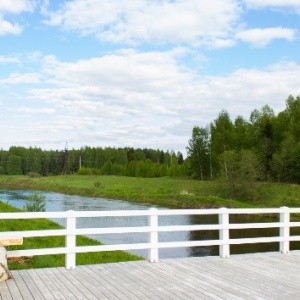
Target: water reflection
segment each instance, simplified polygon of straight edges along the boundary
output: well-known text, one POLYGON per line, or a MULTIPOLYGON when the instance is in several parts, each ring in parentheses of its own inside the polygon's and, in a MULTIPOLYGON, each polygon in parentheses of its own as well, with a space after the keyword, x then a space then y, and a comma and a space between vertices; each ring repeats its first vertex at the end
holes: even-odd
MULTIPOLYGON (((46 200, 46 211, 65 211, 69 210, 84 211, 139 210, 149 209, 149 206, 145 204, 136 204, 118 200, 110 200, 102 198, 84 197, 49 192, 45 192, 46 200)), ((100 227, 101 228, 114 227, 147 226, 147 217, 113 217, 91 218, 78 218, 77 223, 78 228, 100 227)), ((178 241, 192 241, 218 239, 219 235, 218 229, 208 231, 174 232, 163 232, 159 233, 159 242, 178 241)), ((159 249, 159 258, 170 258, 194 256, 219 255, 218 245, 210 247, 197 247, 168 249, 159 249)), ((218 224, 218 216, 193 216, 163 216, 159 218, 159 225, 185 225, 208 224, 218 224)), ((147 242, 147 234, 143 233, 130 233, 126 234, 119 234, 91 235, 90 237, 97 239, 106 244, 115 244, 122 243, 126 244, 147 242)), ((231 245, 230 250, 232 254, 243 253, 273 251, 278 251, 278 243, 266 243, 262 244, 231 245)), ((3 202, 7 202, 15 207, 22 208, 25 202, 24 198, 30 195, 31 191, 0 190, 0 198, 3 202)), ((278 236, 278 228, 271 229, 256 229, 230 230, 230 238, 242 238, 264 236, 278 236)), ((230 216, 230 223, 257 222, 270 222, 270 218, 258 216, 239 215, 241 216, 230 216)), ((147 250, 133 250, 132 253, 147 257, 147 250)), ((300 242, 294 242, 290 244, 292 249, 300 249, 300 242)), ((299 228, 292 230, 294 235, 300 235, 299 228)), ((64 220, 60 219, 54 220, 64 226, 64 220)), ((276 221, 276 218, 271 221, 276 221)))

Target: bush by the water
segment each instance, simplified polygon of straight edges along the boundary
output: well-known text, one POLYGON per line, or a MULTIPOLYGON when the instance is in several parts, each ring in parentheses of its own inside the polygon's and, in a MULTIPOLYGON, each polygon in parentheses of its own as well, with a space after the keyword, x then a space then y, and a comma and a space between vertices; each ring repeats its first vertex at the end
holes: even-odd
POLYGON ((30 212, 45 212, 46 208, 46 202, 45 200, 46 196, 39 192, 35 192, 31 194, 26 201, 26 203, 23 207, 23 210, 30 212))

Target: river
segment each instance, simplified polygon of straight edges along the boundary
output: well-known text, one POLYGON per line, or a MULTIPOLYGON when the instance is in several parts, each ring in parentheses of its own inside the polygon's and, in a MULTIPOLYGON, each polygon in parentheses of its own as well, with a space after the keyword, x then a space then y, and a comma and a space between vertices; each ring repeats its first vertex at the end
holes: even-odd
MULTIPOLYGON (((143 210, 151 208, 146 204, 137 204, 119 200, 111 200, 102 198, 84 197, 73 195, 68 195, 51 192, 42 192, 46 197, 46 212, 74 210, 79 211, 100 211, 123 210, 143 210)), ((77 228, 102 227, 145 226, 147 222, 147 217, 106 217, 102 218, 79 218, 77 221, 77 228)), ((219 255, 218 250, 218 246, 211 246, 209 247, 198 247, 167 249, 159 249, 159 258, 174 258, 196 256, 219 255)), ((159 241, 188 241, 199 240, 218 239, 218 231, 193 231, 189 232, 175 232, 159 233, 159 241)), ((165 216, 159 218, 159 225, 185 225, 208 224, 216 224, 218 221, 217 216, 165 216)), ((147 242, 147 234, 143 233, 132 233, 128 234, 94 235, 90 236, 106 244, 131 243, 142 243, 147 242)), ((18 208, 22 208, 25 203, 24 199, 33 192, 25 190, 14 190, 2 189, 0 192, 0 200, 18 208)), ((257 252, 278 251, 279 247, 278 243, 267 243, 263 244, 232 245, 230 251, 232 254, 257 252)), ((278 235, 278 229, 273 229, 230 230, 230 238, 266 236, 271 236, 278 235)), ((266 217, 241 215, 243 216, 231 216, 229 221, 233 223, 252 222, 270 222, 270 218, 266 217)), ((133 250, 129 253, 140 255, 146 258, 147 254, 146 250, 133 250)), ((291 243, 291 249, 300 249, 299 243, 291 243)), ((53 220, 63 225, 64 220, 58 219, 53 220)), ((169 208, 157 207, 159 209, 167 209, 169 208)), ((299 231, 294 234, 300 234, 299 231)))

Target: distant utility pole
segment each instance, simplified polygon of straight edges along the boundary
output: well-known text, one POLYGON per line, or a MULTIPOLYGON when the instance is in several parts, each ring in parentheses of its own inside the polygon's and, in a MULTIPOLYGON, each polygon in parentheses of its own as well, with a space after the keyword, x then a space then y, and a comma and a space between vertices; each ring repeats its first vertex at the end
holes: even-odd
POLYGON ((66 144, 64 152, 63 164, 63 168, 62 175, 70 174, 69 173, 69 155, 68 148, 68 144, 66 141, 66 144))

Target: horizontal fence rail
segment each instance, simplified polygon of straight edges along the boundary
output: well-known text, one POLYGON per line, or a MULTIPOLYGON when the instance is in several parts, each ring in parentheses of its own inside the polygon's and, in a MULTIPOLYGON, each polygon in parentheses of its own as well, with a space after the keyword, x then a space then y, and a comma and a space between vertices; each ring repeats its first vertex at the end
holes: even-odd
POLYGON ((148 258, 150 262, 157 262, 159 258, 159 249, 164 248, 192 247, 205 246, 219 246, 219 253, 221 258, 229 258, 230 254, 230 245, 245 244, 278 242, 280 253, 288 253, 290 250, 290 241, 300 241, 300 236, 294 235, 290 235, 290 228, 296 227, 300 227, 300 222, 290 222, 290 214, 300 214, 300 208, 294 208, 282 207, 280 208, 248 209, 229 209, 225 208, 213 209, 188 209, 162 210, 154 208, 146 210, 104 211, 77 211, 55 212, 34 212, 0 213, 0 220, 36 219, 38 218, 61 219, 65 219, 65 228, 53 230, 10 231, 4 232, 0 232, 0 238, 9 238, 20 237, 24 238, 39 237, 65 236, 65 247, 38 249, 14 250, 8 252, 8 257, 14 257, 57 254, 65 254, 65 264, 67 269, 74 269, 76 266, 76 253, 82 253, 104 251, 148 249, 148 258), (82 235, 105 234, 126 234, 129 233, 144 233, 148 235, 148 243, 142 243, 88 246, 76 246, 76 235, 82 235), (76 219, 81 218, 124 217, 142 217, 148 218, 146 226, 132 227, 88 228, 76 228, 76 219), (215 230, 219 232, 219 238, 211 240, 182 241, 166 242, 159 242, 159 232, 200 231, 210 231, 215 230), (159 217, 166 216, 179 216, 182 215, 190 216, 201 215, 218 215, 218 224, 180 225, 164 226, 159 224, 159 217), (240 238, 230 239, 230 230, 243 229, 262 229, 264 228, 278 228, 280 233, 276 236, 266 237, 240 238), (279 221, 274 222, 270 217, 270 222, 260 223, 229 223, 230 215, 248 215, 253 214, 268 215, 273 214, 279 216, 279 221))

